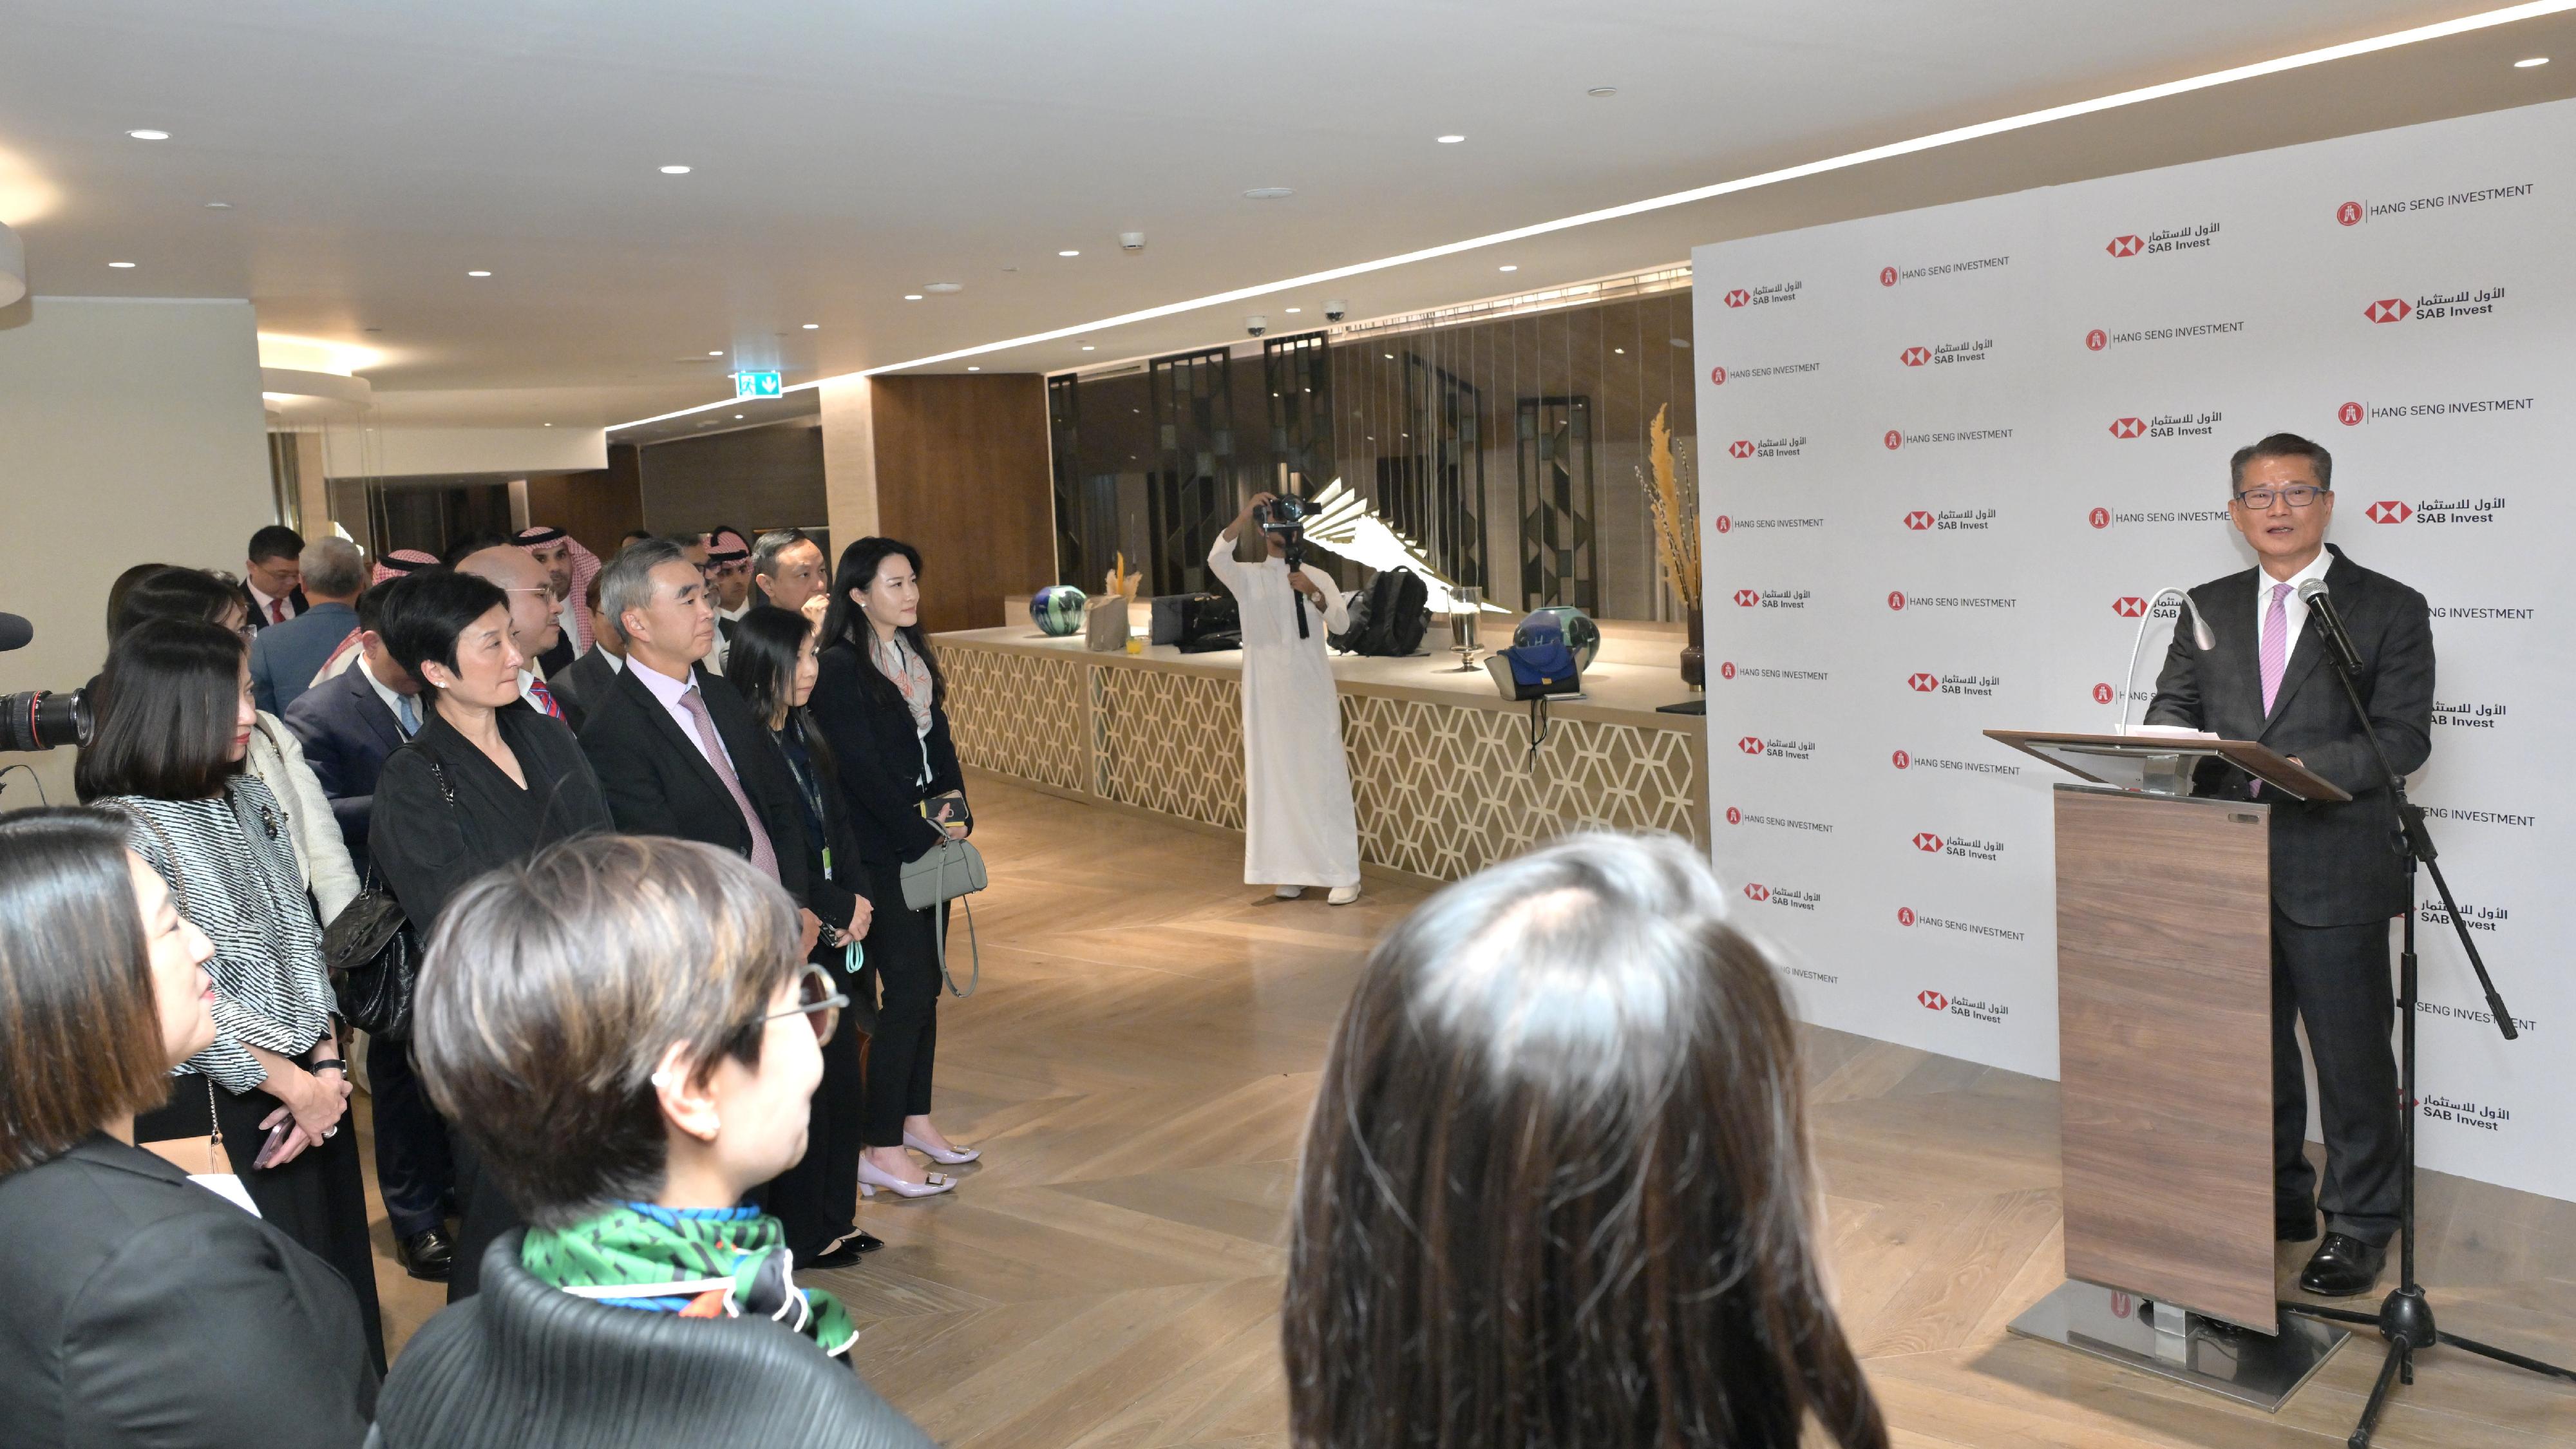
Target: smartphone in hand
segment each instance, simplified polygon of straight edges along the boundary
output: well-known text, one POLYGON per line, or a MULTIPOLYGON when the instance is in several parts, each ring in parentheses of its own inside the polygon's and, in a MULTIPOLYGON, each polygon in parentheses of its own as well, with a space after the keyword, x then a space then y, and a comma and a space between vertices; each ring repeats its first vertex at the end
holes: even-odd
POLYGON ((266 1169, 274 1165, 274 1161, 295 1126, 291 1117, 272 1128, 266 1141, 255 1158, 253 1165, 255 1169, 266 1169))

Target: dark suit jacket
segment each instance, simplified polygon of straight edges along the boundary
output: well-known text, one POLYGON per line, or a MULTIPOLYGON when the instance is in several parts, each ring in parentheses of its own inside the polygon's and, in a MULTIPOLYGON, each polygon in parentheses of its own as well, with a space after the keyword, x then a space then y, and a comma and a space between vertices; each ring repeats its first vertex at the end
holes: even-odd
POLYGON ((314 675, 358 625, 355 609, 346 604, 326 602, 311 608, 284 623, 257 632, 248 654, 255 695, 260 708, 279 715, 311 686, 314 675))
MULTIPOLYGON (((604 652, 595 647, 560 671, 549 671, 547 683, 559 702, 565 706, 568 718, 577 717, 583 722, 622 671, 611 663, 604 652)), ((579 734, 580 724, 574 723, 575 733, 579 734)))
POLYGON ((861 859, 881 864, 917 860, 945 838, 942 830, 922 816, 920 804, 930 796, 963 788, 962 775, 944 709, 934 705, 930 734, 919 736, 909 709, 893 691, 873 689, 863 672, 876 668, 853 645, 838 642, 820 653, 818 679, 807 707, 834 756, 861 859), (926 749, 931 776, 928 785, 918 783, 926 749))
POLYGON ((387 760, 378 781, 371 832, 371 854, 413 924, 425 939, 454 892, 483 871, 524 860, 546 845, 586 832, 616 829, 585 755, 566 726, 519 701, 496 711, 498 725, 528 784, 522 789, 433 710, 416 736, 387 760), (430 764, 436 760, 456 798, 452 805, 442 793, 430 764))
MULTIPOLYGON (((308 762, 328 798, 354 861, 363 875, 367 865, 367 844, 374 793, 386 759, 403 744, 398 721, 356 665, 306 692, 285 711, 284 721, 300 740, 308 762)), ((426 712, 430 701, 420 700, 417 707, 426 712)))
POLYGON ((336 1270, 271 1225, 187 1180, 185 1173, 152 1154, 96 1134, 50 1161, 0 1178, 0 1300, 0 1439, 26 1445, 262 1446, 266 1449, 352 1449, 366 1434, 378 1388, 355 1297, 336 1270))
MULTIPOLYGON (((749 857, 751 833, 725 784, 694 741, 637 675, 631 660, 592 708, 580 737, 620 831, 690 839, 749 857)), ((692 673, 742 787, 771 842, 784 888, 801 904, 810 904, 806 857, 793 784, 765 729, 729 682, 698 667, 692 673)))
MULTIPOLYGON (((2273 899, 2291 921, 2310 926, 2363 924, 2407 911, 2403 859, 2392 844, 2395 816, 2380 770, 2324 651, 2317 611, 2294 644, 2269 716, 2262 710, 2255 570, 2246 570, 2191 590, 2217 642, 2209 653, 2196 649, 2187 615, 2180 620, 2146 720, 2262 742, 2355 796, 2345 803, 2303 803, 2269 791, 2273 899)), ((2325 582, 2364 667, 2357 683, 2378 741, 2398 771, 2411 774, 2428 756, 2435 662, 2427 602, 2417 591, 2353 563, 2334 548, 2325 582)), ((2194 793, 2247 799, 2248 775, 2215 760, 2203 762, 2194 793)))
MULTIPOLYGON (((246 626, 255 633, 272 626, 246 584, 237 586, 246 612, 246 626)), ((310 607, 305 593, 299 585, 286 599, 293 609, 288 622, 301 616, 310 607)))

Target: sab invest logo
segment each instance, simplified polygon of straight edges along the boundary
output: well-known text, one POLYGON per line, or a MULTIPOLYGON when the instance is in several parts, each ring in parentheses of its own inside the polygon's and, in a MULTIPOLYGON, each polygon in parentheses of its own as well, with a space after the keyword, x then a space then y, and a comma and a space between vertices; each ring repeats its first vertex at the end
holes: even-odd
POLYGON ((1730 290, 1724 294, 1723 301, 1729 308, 1741 308, 1749 304, 1751 297, 1749 291, 1740 288, 1730 290))
POLYGON ((2393 323, 2402 321, 2412 313, 2413 307, 2401 297, 2376 300, 2366 307, 2364 315, 2375 324, 2393 323))

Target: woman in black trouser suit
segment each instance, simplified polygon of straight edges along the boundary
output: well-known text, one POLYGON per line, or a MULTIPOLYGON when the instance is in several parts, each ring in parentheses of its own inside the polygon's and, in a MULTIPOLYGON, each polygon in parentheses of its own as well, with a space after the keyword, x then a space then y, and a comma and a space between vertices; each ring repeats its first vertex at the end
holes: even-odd
POLYGON ((872 536, 849 544, 836 571, 811 711, 835 761, 858 856, 867 870, 868 894, 878 905, 865 945, 883 986, 883 1002, 869 1056, 861 1185, 913 1198, 948 1191, 955 1180, 914 1162, 907 1147, 949 1167, 976 1160, 978 1153, 952 1144, 930 1120, 941 965, 930 912, 904 909, 900 869, 948 839, 968 834, 961 774, 944 709, 944 686, 919 623, 919 554, 908 544, 872 536))

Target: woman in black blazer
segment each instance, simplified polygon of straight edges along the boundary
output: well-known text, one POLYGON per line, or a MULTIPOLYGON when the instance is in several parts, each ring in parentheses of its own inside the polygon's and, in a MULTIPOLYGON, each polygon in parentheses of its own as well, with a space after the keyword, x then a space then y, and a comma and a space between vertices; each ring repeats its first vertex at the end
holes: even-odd
POLYGON ((975 1161, 980 1153, 952 1144, 930 1120, 938 993, 944 976, 930 911, 905 910, 899 877, 903 864, 972 829, 944 705, 944 685, 919 620, 919 553, 907 543, 871 536, 849 544, 838 563, 810 711, 835 762, 869 896, 881 906, 866 945, 882 984, 883 1002, 868 1059, 865 1150, 858 1167, 861 1185, 909 1198, 949 1191, 955 1179, 923 1168, 906 1155, 908 1147, 947 1167, 975 1161))
MULTIPOLYGON (((613 826, 600 786, 568 727, 526 705, 519 689, 523 658, 509 639, 507 594, 475 576, 441 572, 407 578, 386 602, 381 633, 396 661, 433 692, 435 701, 412 740, 388 758, 378 781, 370 830, 372 858, 425 943, 448 902, 465 883, 489 870, 527 859, 545 844, 613 826)), ((447 1289, 450 1303, 474 1293, 485 1246, 517 1224, 517 1214, 470 1162, 470 1150, 452 1133, 462 1220, 447 1289)))
POLYGON ((132 1141, 135 1112, 163 1099, 170 1069, 213 1043, 208 937, 177 914, 163 879, 126 849, 124 825, 94 810, 24 811, 0 826, 0 1095, 0 1301, 0 1422, 11 1445, 136 1444, 348 1449, 365 1435, 377 1387, 357 1300, 341 1274, 276 1228, 132 1141))
POLYGON ((871 964, 849 970, 852 960, 863 962, 874 910, 831 753, 805 711, 818 675, 816 622, 802 613, 760 604, 735 623, 726 676, 767 729, 798 798, 797 817, 805 853, 808 907, 822 919, 822 935, 811 959, 831 970, 840 991, 854 1002, 823 1051, 823 1079, 810 1101, 807 1147, 801 1162, 761 1189, 761 1202, 783 1225, 800 1267, 843 1268, 883 1242, 856 1227, 854 1213, 864 1114, 866 1045, 876 1029, 875 978, 871 964))

